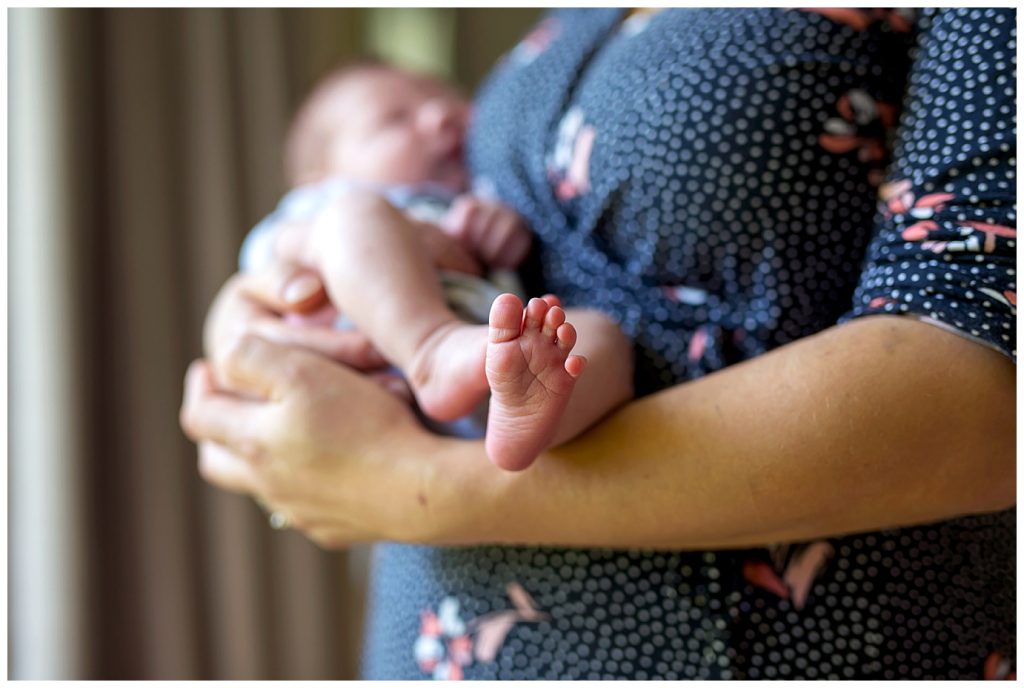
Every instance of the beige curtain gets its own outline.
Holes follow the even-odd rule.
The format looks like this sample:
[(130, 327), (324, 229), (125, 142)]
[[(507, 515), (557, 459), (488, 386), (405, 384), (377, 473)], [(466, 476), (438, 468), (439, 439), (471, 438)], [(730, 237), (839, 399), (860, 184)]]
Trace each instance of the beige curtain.
[[(11, 678), (180, 679), (336, 679), (356, 676), (367, 552), (324, 553), (294, 533), (275, 533), (252, 501), (205, 486), (195, 471), (195, 451), (176, 424), (184, 369), (200, 352), (201, 321), (218, 287), (235, 268), (237, 249), (245, 231), (274, 205), (282, 190), (280, 145), (289, 113), (313, 80), (338, 61), (363, 52), (390, 53), (389, 26), (424, 27), (409, 61), (425, 55), (470, 87), (536, 16), (533, 10), (511, 11), (504, 22), (471, 10), (432, 10), (413, 23), (389, 10), (29, 10), (10, 12), (10, 245), (9, 674)], [(462, 59), (452, 64), (452, 35)]]

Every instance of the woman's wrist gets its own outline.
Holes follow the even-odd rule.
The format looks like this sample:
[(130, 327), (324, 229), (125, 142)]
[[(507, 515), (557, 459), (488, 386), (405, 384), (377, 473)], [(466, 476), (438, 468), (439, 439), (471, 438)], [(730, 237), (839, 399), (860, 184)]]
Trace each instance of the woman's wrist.
[(489, 522), (488, 515), (495, 503), (494, 481), (500, 471), (487, 460), (482, 441), (462, 439), (434, 434), (424, 429), (419, 433), (403, 437), (393, 449), (398, 461), (405, 463), (410, 467), (410, 482), (414, 490), (395, 526), (394, 540), (426, 544), (478, 544), (485, 539)]

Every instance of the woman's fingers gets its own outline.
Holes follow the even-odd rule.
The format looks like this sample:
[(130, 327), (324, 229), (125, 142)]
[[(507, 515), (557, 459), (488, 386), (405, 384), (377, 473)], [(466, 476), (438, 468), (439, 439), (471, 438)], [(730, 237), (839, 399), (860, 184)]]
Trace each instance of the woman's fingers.
[(210, 310), (204, 329), (204, 349), (209, 356), (218, 362), (224, 351), (239, 334), (248, 330), (256, 320), (277, 318), (280, 313), (314, 311), (327, 303), (323, 287), (317, 275), (294, 263), (280, 262), (258, 273), (239, 273), (231, 277), (219, 292)]
[(253, 395), (272, 401), (278, 401), (290, 396), (310, 396), (310, 392), (319, 388), (324, 380), (344, 369), (318, 355), (305, 350), (273, 342), (252, 333), (248, 333), (237, 338), (218, 365), (218, 373), (233, 392)]
[(307, 312), (315, 310), (327, 302), (327, 296), (322, 282), (316, 273), (300, 264), (292, 261), (279, 260), (264, 270), (243, 276), (242, 289), (246, 295), (276, 312)]
[(196, 361), (190, 366), (186, 375), (184, 400), (180, 413), (180, 424), (187, 435), (195, 441), (212, 441), (231, 448), (236, 453), (250, 459), (259, 459), (262, 455), (262, 432), (268, 427), (267, 404), (253, 402), (221, 392), (215, 386), (211, 369), (205, 361)]
[(198, 464), (200, 475), (208, 482), (218, 487), (229, 491), (247, 494), (252, 494), (258, 492), (260, 483), (258, 479), (258, 475), (250, 463), (244, 458), (233, 453), (225, 447), (210, 441), (199, 442), (199, 455)]
[(351, 367), (365, 371), (378, 369), (386, 365), (386, 361), (374, 347), (366, 336), (354, 330), (338, 330), (326, 327), (297, 325), (275, 318), (260, 318), (252, 323), (251, 331), (270, 341), (283, 345), (298, 346), (318, 353)]

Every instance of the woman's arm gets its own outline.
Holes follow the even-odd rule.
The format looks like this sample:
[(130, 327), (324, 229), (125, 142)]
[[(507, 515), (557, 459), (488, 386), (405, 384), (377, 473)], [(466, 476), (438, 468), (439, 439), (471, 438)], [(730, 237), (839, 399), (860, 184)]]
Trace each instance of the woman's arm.
[(630, 404), (583, 437), (542, 457), (524, 475), (506, 475), (486, 469), (480, 447), (441, 440), (434, 460), (439, 474), (460, 482), (450, 490), (445, 531), (424, 537), (458, 543), (489, 541), (630, 547), (717, 548), (797, 540), (925, 522), (963, 514), (1007, 508), (1015, 504), (1015, 384), (1013, 366), (1004, 356), (962, 338), (910, 319), (879, 316), (836, 327), (743, 364)]
[(238, 391), (266, 396), (269, 402), (237, 399), (212, 389), (208, 376), (194, 374), (189, 379), (182, 422), (194, 438), (230, 446), (234, 453), (204, 452), (203, 476), (226, 488), (260, 494), (324, 547), (375, 539), (453, 544), (514, 543), (633, 547), (709, 548), (755, 545), (925, 522), (963, 514), (1007, 508), (1014, 504), (1014, 366), (997, 352), (918, 321), (879, 315), (839, 326), (697, 381), (630, 403), (584, 436), (541, 457), (532, 469), (519, 474), (502, 473), (487, 461), (481, 443), (434, 436), (422, 431), (394, 398), (324, 358), (247, 337), (224, 357), (225, 379)]

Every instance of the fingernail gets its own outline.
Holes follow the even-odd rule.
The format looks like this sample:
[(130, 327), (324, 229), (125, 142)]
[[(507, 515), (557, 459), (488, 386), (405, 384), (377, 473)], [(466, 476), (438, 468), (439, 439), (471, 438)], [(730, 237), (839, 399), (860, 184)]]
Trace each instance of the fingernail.
[(284, 300), (289, 303), (298, 303), (306, 300), (313, 296), (321, 287), (320, 281), (316, 278), (310, 275), (302, 275), (288, 282), (283, 293)]

